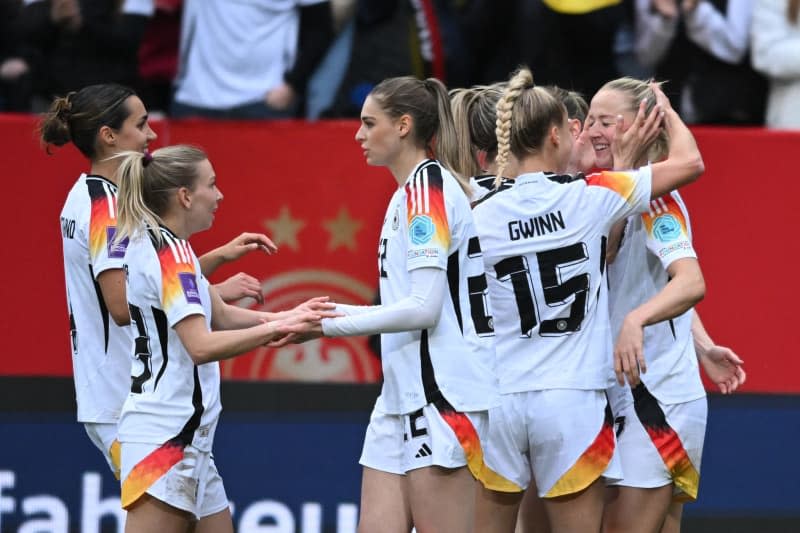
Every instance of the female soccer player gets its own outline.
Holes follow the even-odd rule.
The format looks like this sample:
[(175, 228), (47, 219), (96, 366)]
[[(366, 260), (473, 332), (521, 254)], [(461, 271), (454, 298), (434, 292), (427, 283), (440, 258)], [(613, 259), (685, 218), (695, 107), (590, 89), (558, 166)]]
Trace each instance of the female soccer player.
[[(118, 473), (118, 446), (116, 442), (116, 424), (123, 401), (130, 388), (130, 363), (127, 357), (131, 340), (129, 331), (124, 327), (130, 320), (125, 294), (125, 280), (123, 268), (125, 244), (112, 245), (116, 229), (117, 160), (113, 155), (125, 150), (144, 152), (157, 137), (148, 124), (148, 114), (141, 101), (132, 90), (116, 84), (91, 85), (64, 97), (56, 98), (40, 124), (41, 140), (47, 145), (74, 144), (90, 163), (89, 174), (81, 174), (66, 199), (60, 218), (73, 356), (73, 370), (78, 408), (78, 421), (83, 423), (91, 440), (102, 452), (113, 472)], [(204, 272), (209, 274), (223, 262), (233, 260), (256, 248), (271, 252), (275, 250), (273, 243), (263, 235), (246, 233), (205, 256)], [(235, 299), (244, 296), (261, 297), (258, 281), (239, 273), (222, 285), (227, 298)]]
[(324, 298), (311, 300), (291, 311), (275, 314), (258, 312), (226, 304), (201, 273), (201, 266), (188, 241), (193, 234), (211, 227), (221, 196), (214, 170), (205, 153), (198, 148), (182, 145), (157, 149), (154, 153), (124, 152), (120, 157), (118, 234), (111, 244), (130, 238), (126, 256), (128, 302), (135, 338), (131, 369), (131, 390), (123, 406), (118, 428), (121, 447), (122, 506), (127, 510), (126, 533), (157, 531), (184, 533), (196, 518), (196, 532), (233, 532), (233, 527), (225, 491), (211, 454), (213, 439), (221, 408), (219, 360), (230, 358), (290, 334), (320, 331), (320, 317), (329, 315)]
[[(618, 230), (625, 236), (614, 238), (619, 251), (613, 250), (614, 260), (609, 266), (609, 306), (612, 330), (616, 336), (614, 356), (619, 385), (608, 390), (617, 424), (618, 448), (625, 478), (609, 489), (609, 501), (605, 512), (603, 530), (609, 532), (638, 532), (679, 531), (682, 504), (672, 499), (692, 500), (696, 499), (707, 414), (705, 391), (700, 379), (692, 333), (693, 307), (705, 294), (704, 280), (692, 243), (688, 212), (678, 192), (673, 191), (651, 201), (648, 212), (631, 216)], [(597, 149), (598, 164), (606, 167), (614, 163), (604, 145), (616, 134), (618, 116), (626, 123), (633, 121), (637, 102), (657, 97), (652, 85), (630, 78), (622, 78), (608, 83), (593, 97), (586, 126), (592, 143)], [(701, 359), (711, 375), (727, 375), (735, 389), (742, 374), (726, 358), (709, 358), (714, 351), (702, 350)], [(670, 143), (665, 131), (636, 164), (641, 166), (665, 158)], [(623, 374), (633, 389), (624, 385)]]
[[(469, 186), (447, 170), (455, 139), (447, 92), (439, 80), (404, 77), (384, 80), (368, 96), (361, 111), (361, 125), (355, 137), (370, 165), (387, 166), (399, 185), (387, 208), (379, 245), (380, 306), (336, 306), (347, 316), (323, 321), (325, 336), (359, 335), (381, 333), (384, 384), (368, 425), (361, 461), (363, 468), (359, 532), (407, 533), (414, 524), (418, 532), (473, 532), (474, 477), (499, 490), (520, 490), (485, 467), (479, 435), (485, 431), (488, 409), (498, 402), (491, 335), (493, 326), (486, 312), (486, 283), (468, 197)], [(442, 155), (442, 162), (429, 158), (431, 152)]]
[[(528, 486), (532, 471), (540, 495), (543, 499), (553, 532), (600, 530), (605, 486), (600, 477), (619, 478), (622, 473), (613, 458), (615, 441), (605, 389), (613, 380), (606, 286), (604, 282), (606, 237), (613, 223), (649, 207), (649, 200), (697, 178), (703, 170), (702, 160), (690, 132), (671, 109), (660, 102), (654, 112), (642, 105), (628, 137), (647, 132), (663, 117), (674, 140), (667, 161), (635, 171), (599, 173), (571, 183), (555, 183), (544, 172), (567, 167), (573, 142), (564, 105), (543, 88), (535, 87), (530, 70), (522, 69), (513, 76), (497, 106), (498, 176), (502, 176), (509, 152), (518, 160), (518, 175), (513, 186), (486, 197), (473, 211), (481, 243), (491, 297), (502, 398), (501, 411), (511, 431), (503, 434), (490, 433), (489, 445), (504, 449), (506, 454), (492, 453), (492, 467), (522, 487)], [(513, 532), (520, 495), (484, 490), (479, 497), (476, 530)]]

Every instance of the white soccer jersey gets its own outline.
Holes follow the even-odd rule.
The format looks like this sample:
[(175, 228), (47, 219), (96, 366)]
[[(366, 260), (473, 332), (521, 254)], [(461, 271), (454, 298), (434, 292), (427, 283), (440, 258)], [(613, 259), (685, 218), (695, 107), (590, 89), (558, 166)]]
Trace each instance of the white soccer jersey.
[[(626, 315), (661, 291), (670, 279), (666, 270), (675, 259), (696, 257), (692, 244), (688, 213), (678, 191), (651, 201), (649, 212), (633, 217), (628, 220), (621, 246), (614, 262), (609, 265), (609, 308), (613, 333), (615, 340)], [(653, 395), (664, 404), (682, 403), (704, 397), (705, 393), (700, 377), (691, 331), (692, 309), (676, 318), (648, 326), (644, 330), (644, 354), (648, 370), (640, 377)]]
[(387, 414), (408, 414), (435, 400), (439, 393), (461, 412), (483, 410), (496, 404), (498, 397), (497, 382), (494, 372), (493, 330), (487, 311), (487, 289), (479, 243), (474, 226), (468, 198), (454, 177), (434, 160), (425, 160), (415, 168), (404, 185), (395, 192), (388, 206), (380, 238), (379, 263), (381, 303), (388, 305), (407, 297), (410, 292), (410, 270), (433, 266), (447, 271), (449, 297), (445, 298), (440, 318), (436, 326), (427, 330), (382, 334), (381, 340), (384, 381), (382, 394)]
[(190, 315), (203, 315), (210, 330), (211, 305), (208, 282), (201, 272), (199, 262), (188, 241), (178, 238), (167, 229), (159, 228), (163, 243), (157, 243), (150, 231), (130, 241), (126, 261), (128, 276), (127, 295), (132, 317), (131, 329), (135, 338), (131, 367), (131, 386), (119, 423), (119, 441), (158, 444), (175, 439), (205, 451), (210, 450), (216, 425), (221, 409), (219, 390), (220, 375), (218, 362), (195, 365), (174, 329), (176, 324)]
[(604, 389), (613, 382), (611, 335), (607, 311), (607, 287), (603, 282), (607, 235), (613, 223), (631, 214), (646, 211), (650, 197), (651, 173), (649, 167), (637, 171), (623, 172), (602, 172), (571, 183), (556, 183), (555, 178), (540, 172), (518, 176), (512, 188), (488, 195), (473, 211), (483, 251), (496, 334), (496, 344), (501, 391), (507, 393), (552, 389)]
[(130, 349), (131, 339), (128, 328), (116, 326), (108, 311), (96, 279), (99, 274), (110, 269), (122, 269), (126, 245), (112, 245), (116, 227), (116, 186), (104, 177), (82, 174), (70, 190), (60, 215), (68, 309), (70, 318), (73, 370), (78, 410), (78, 421), (86, 423), (115, 423), (118, 419), (121, 407), (129, 388), (130, 363), (127, 355)]

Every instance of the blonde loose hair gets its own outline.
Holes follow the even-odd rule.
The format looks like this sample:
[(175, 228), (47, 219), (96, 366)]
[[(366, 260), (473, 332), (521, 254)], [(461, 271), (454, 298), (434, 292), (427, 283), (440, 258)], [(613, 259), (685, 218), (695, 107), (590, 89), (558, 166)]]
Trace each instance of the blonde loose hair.
[(489, 86), (475, 86), (471, 88), (454, 89), (450, 92), (451, 100), (451, 107), (459, 143), (458, 154), (452, 158), (458, 166), (455, 170), (465, 176), (477, 176), (483, 171), (477, 160), (477, 151), (484, 151), (489, 159), (494, 160), (497, 154), (497, 139), (495, 134), (496, 120), (496, 106), (503, 93), (505, 83), (497, 83)]
[[(622, 93), (625, 98), (625, 110), (636, 115), (642, 100), (647, 99), (647, 103), (645, 109), (648, 115), (656, 105), (657, 101), (655, 93), (649, 83), (638, 79), (627, 77), (623, 77), (611, 81), (602, 86), (600, 90), (613, 90)], [(657, 137), (648, 148), (647, 153), (648, 161), (654, 162), (666, 158), (669, 152), (669, 137), (665, 128), (662, 126)]]
[(176, 145), (158, 149), (151, 154), (132, 151), (123, 152), (117, 155), (122, 161), (117, 171), (117, 180), (119, 187), (117, 203), (118, 209), (116, 241), (121, 241), (127, 237), (134, 237), (147, 228), (156, 228), (163, 223), (162, 217), (167, 213), (170, 203), (170, 198), (178, 188), (185, 187), (193, 191), (198, 176), (197, 165), (208, 158), (206, 153), (199, 148), (189, 145)]

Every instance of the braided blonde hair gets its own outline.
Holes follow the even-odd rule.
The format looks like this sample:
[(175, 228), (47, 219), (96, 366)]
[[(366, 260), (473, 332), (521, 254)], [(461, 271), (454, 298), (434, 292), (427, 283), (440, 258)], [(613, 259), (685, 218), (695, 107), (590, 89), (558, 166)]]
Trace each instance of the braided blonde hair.
[(521, 67), (512, 76), (505, 91), (497, 104), (496, 134), (497, 140), (497, 155), (496, 162), (498, 170), (494, 185), (498, 187), (502, 180), (504, 171), (509, 162), (509, 153), (520, 159), (527, 155), (539, 152), (551, 126), (561, 124), (567, 115), (564, 105), (545, 89), (534, 85), (532, 72), (526, 67)]

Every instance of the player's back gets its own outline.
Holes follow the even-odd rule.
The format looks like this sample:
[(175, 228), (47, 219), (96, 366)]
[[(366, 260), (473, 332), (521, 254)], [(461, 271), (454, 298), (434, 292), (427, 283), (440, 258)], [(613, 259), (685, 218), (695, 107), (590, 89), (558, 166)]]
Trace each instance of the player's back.
[(606, 243), (610, 228), (615, 221), (646, 208), (650, 192), (649, 168), (638, 172), (603, 173), (569, 183), (558, 183), (543, 173), (525, 174), (517, 178), (513, 187), (490, 195), (473, 210), (484, 258), (496, 335), (496, 348), (501, 389), (504, 393), (557, 388), (584, 389), (603, 389), (613, 382), (611, 358), (611, 335), (607, 307), (607, 288), (604, 282)]
[(131, 339), (128, 327), (118, 327), (112, 319), (96, 278), (108, 269), (122, 269), (125, 247), (113, 242), (116, 226), (116, 186), (104, 177), (82, 174), (69, 192), (60, 215), (65, 275), (73, 357), (73, 370), (78, 408), (79, 422), (116, 423), (127, 391), (129, 378), (129, 360), (127, 356)]

